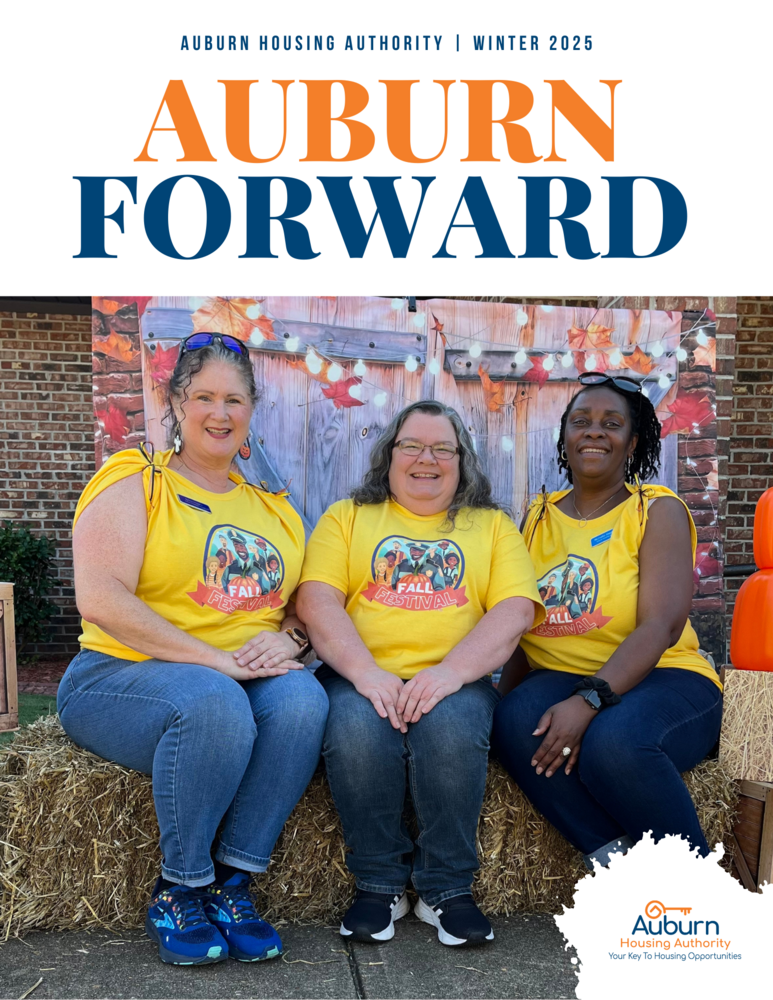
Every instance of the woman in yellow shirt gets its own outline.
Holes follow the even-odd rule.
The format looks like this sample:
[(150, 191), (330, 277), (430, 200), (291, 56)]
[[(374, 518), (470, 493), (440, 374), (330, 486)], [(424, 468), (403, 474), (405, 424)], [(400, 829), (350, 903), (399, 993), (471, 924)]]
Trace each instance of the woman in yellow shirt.
[[(155, 455), (145, 448), (122, 451), (107, 461), (86, 487), (76, 509), (73, 538), (76, 599), (83, 618), (81, 649), (59, 685), (58, 706), (62, 725), (75, 742), (101, 756), (152, 775), (163, 857), (161, 874), (152, 893), (145, 927), (166, 963), (203, 964), (231, 957), (250, 962), (279, 955), (282, 945), (275, 931), (258, 916), (249, 894), (249, 873), (266, 870), (276, 837), (310, 779), (318, 761), (327, 710), (326, 694), (298, 659), (308, 644), (291, 599), (300, 576), (304, 546), (303, 524), (286, 497), (262, 491), (231, 471), (231, 463), (247, 436), (256, 395), (253, 370), (244, 344), (232, 337), (200, 332), (185, 339), (169, 386), (175, 448)], [(281, 581), (271, 588), (258, 584), (266, 575), (255, 554), (260, 550), (276, 562)]]
[[(485, 784), (491, 720), (499, 696), (486, 675), (509, 659), (522, 633), (544, 615), (527, 552), (515, 525), (494, 501), (463, 422), (452, 408), (427, 400), (407, 407), (391, 421), (374, 447), (364, 484), (325, 512), (308, 543), (297, 604), (324, 665), (317, 672), (331, 703), (323, 749), (329, 781), (350, 851), (346, 863), (356, 877), (357, 895), (341, 923), (340, 934), (355, 941), (388, 941), (394, 934), (394, 921), (409, 910), (405, 888), (410, 878), (419, 895), (416, 915), (436, 927), (443, 944), (482, 943), (494, 937), (489, 922), (475, 906), (470, 889), (477, 863), (476, 832)], [(419, 830), (415, 844), (402, 821), (408, 781)], [(388, 581), (384, 580), (383, 562), (395, 564)]]
[(497, 709), (492, 743), (503, 763), (534, 804), (567, 839), (582, 851), (590, 868), (594, 859), (605, 865), (612, 851), (631, 846), (650, 829), (657, 840), (666, 834), (681, 834), (704, 855), (709, 850), (681, 774), (702, 760), (717, 742), (722, 712), (721, 685), (714, 669), (699, 652), (697, 637), (688, 619), (692, 597), (696, 530), (686, 505), (666, 487), (638, 484), (658, 472), (661, 428), (651, 403), (635, 380), (589, 372), (561, 418), (558, 458), (573, 488), (541, 497), (531, 505), (523, 529), (540, 587), (550, 582), (560, 599), (548, 601), (547, 618), (523, 637), (513, 662), (504, 670), (500, 689), (506, 696)]

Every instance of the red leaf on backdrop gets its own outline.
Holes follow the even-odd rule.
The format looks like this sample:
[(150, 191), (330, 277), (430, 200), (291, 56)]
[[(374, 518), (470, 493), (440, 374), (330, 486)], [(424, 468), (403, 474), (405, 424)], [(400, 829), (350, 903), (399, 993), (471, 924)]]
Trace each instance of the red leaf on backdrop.
[(531, 356), (529, 359), (532, 366), (524, 375), (524, 380), (529, 381), (534, 381), (538, 383), (538, 392), (549, 378), (549, 371), (544, 369), (544, 360), (547, 355)]
[(691, 391), (679, 389), (676, 398), (667, 408), (666, 412), (662, 411), (658, 414), (661, 420), (661, 439), (673, 433), (690, 433), (695, 429), (695, 425), (702, 427), (714, 420), (715, 416), (708, 396), (701, 395), (701, 391)]
[(321, 359), (322, 365), (320, 372), (316, 373), (311, 371), (303, 358), (297, 360), (287, 357), (287, 363), (293, 368), (303, 372), (314, 380), (324, 383), (328, 383), (327, 372), (331, 364)]
[(97, 418), (102, 423), (104, 436), (109, 436), (114, 444), (123, 444), (127, 433), (129, 429), (129, 422), (126, 413), (120, 408), (116, 406), (111, 402), (108, 402), (106, 410), (99, 410), (95, 411)]
[(705, 317), (712, 321), (712, 322), (716, 321), (716, 315), (713, 310), (707, 308), (704, 312)]
[[(103, 303), (107, 302), (116, 303), (117, 307), (124, 305), (129, 305), (133, 303), (137, 303), (138, 316), (142, 316), (152, 296), (103, 296)], [(109, 310), (102, 309), (101, 311), (114, 312), (118, 310)]]
[(585, 352), (573, 352), (574, 363), (577, 370), (580, 374), (590, 369), (586, 369), (585, 361), (589, 356), (594, 355), (596, 362), (595, 367), (589, 370), (601, 373), (611, 367), (608, 355), (605, 351), (601, 350), (592, 351), (592, 349)]
[(719, 562), (716, 556), (717, 551), (715, 542), (704, 542), (697, 545), (696, 551), (694, 575), (694, 581), (696, 584), (703, 578), (719, 576), (720, 567)]
[(651, 371), (655, 364), (654, 360), (648, 355), (637, 345), (631, 355), (626, 356), (624, 355), (621, 363), (621, 367), (626, 367), (641, 374), (646, 375)]
[(696, 346), (693, 353), (693, 364), (696, 366), (708, 366), (712, 371), (716, 371), (716, 342), (715, 338), (711, 338), (705, 347), (700, 345)]
[(245, 342), (257, 328), (266, 340), (277, 340), (276, 334), (273, 329), (273, 320), (259, 313), (260, 304), (257, 300), (248, 298), (234, 298), (215, 297), (207, 299), (192, 315), (193, 332), (217, 332), (232, 336)]
[(482, 383), (487, 407), (490, 412), (498, 412), (505, 403), (504, 394), (505, 381), (493, 382), (488, 375), (483, 366), (479, 364), (478, 373)]
[(447, 347), (448, 345), (447, 337), (443, 334), (444, 325), (435, 315), (433, 312), (431, 315), (435, 325), (431, 329), (439, 334), (443, 343), (444, 347)]
[(109, 335), (105, 338), (93, 337), (93, 348), (101, 353), (127, 364), (131, 363), (138, 355), (139, 351), (133, 347), (132, 337), (111, 331)]
[(364, 405), (363, 401), (350, 395), (349, 390), (352, 386), (361, 384), (362, 378), (358, 376), (351, 376), (350, 378), (338, 381), (331, 385), (322, 387), (322, 391), (325, 397), (333, 401), (335, 408), (346, 408)]
[(179, 355), (179, 345), (174, 345), (168, 348), (163, 348), (158, 342), (154, 351), (147, 347), (146, 359), (148, 371), (154, 383), (158, 386), (167, 384), (171, 377)]
[(575, 351), (584, 350), (602, 349), (607, 348), (613, 349), (617, 346), (610, 340), (609, 335), (614, 329), (592, 323), (585, 329), (573, 326), (567, 331), (570, 348)]

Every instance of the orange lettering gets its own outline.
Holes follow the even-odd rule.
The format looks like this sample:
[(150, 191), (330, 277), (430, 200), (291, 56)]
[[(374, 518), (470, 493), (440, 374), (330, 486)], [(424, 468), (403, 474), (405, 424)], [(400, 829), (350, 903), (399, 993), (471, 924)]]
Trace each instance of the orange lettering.
[(551, 153), (544, 162), (567, 162), (556, 153), (555, 138), (555, 116), (556, 110), (560, 111), (567, 120), (588, 142), (606, 162), (614, 161), (614, 101), (615, 89), (620, 80), (600, 80), (610, 88), (610, 98), (611, 108), (609, 127), (576, 92), (572, 87), (562, 80), (546, 80), (552, 86), (552, 146)]
[(218, 80), (226, 87), (226, 142), (230, 153), (238, 160), (251, 163), (265, 163), (270, 162), (280, 156), (284, 149), (287, 136), (287, 89), (293, 80), (276, 80), (271, 82), (281, 85), (283, 92), (283, 136), (281, 145), (277, 153), (270, 157), (264, 158), (253, 156), (250, 146), (250, 86), (258, 80)]
[(448, 136), (448, 89), (454, 80), (438, 80), (432, 81), (444, 87), (444, 108), (445, 120), (443, 144), (439, 152), (433, 157), (421, 158), (414, 155), (411, 145), (411, 89), (416, 80), (381, 80), (387, 90), (386, 114), (387, 140), (388, 147), (395, 157), (405, 162), (420, 163), (430, 162), (440, 157), (445, 150)]
[[(513, 122), (524, 117), (532, 110), (533, 98), (531, 90), (524, 84), (513, 81), (479, 80), (465, 80), (469, 90), (468, 121), (469, 147), (468, 156), (460, 162), (477, 161), (488, 161), (499, 162), (499, 158), (493, 155), (493, 124), (501, 124), (504, 130), (509, 156), (514, 161), (524, 163), (535, 162), (542, 158), (535, 154), (528, 129)], [(507, 112), (501, 119), (493, 119), (493, 88), (495, 83), (501, 83), (507, 88), (509, 99)]]
[[(376, 139), (373, 132), (365, 123), (352, 119), (354, 115), (358, 114), (367, 106), (369, 97), (367, 89), (359, 83), (352, 81), (314, 80), (303, 80), (308, 92), (307, 107), (307, 155), (301, 161), (326, 161), (341, 162), (364, 158), (372, 151)], [(340, 121), (348, 128), (350, 142), (349, 149), (345, 157), (332, 156), (332, 121)], [(332, 116), (331, 100), (332, 86), (337, 82), (344, 87), (344, 107), (342, 113), (336, 117)]]
[[(182, 146), (184, 155), (176, 162), (195, 161), (215, 161), (209, 150), (202, 130), (182, 80), (170, 80), (142, 151), (135, 161), (157, 162), (156, 158), (151, 157), (148, 152), (149, 143), (154, 132), (163, 131), (176, 132)], [(163, 109), (165, 104), (173, 121), (173, 127), (157, 127), (156, 124)]]

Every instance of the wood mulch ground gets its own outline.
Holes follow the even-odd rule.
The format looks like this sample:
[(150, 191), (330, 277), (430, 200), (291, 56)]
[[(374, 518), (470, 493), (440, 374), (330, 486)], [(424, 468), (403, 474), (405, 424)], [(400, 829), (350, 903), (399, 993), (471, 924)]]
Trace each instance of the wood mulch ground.
[(31, 663), (22, 663), (17, 665), (17, 676), (18, 692), (23, 693), (56, 696), (59, 682), (71, 660), (71, 656), (53, 656), (47, 657), (42, 655)]

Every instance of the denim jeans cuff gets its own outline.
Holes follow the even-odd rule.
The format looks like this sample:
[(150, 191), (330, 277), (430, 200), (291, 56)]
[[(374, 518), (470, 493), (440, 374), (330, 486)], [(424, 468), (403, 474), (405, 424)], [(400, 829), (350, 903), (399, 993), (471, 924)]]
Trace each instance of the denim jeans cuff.
[(236, 850), (222, 843), (218, 847), (215, 857), (218, 862), (230, 865), (249, 872), (259, 873), (267, 871), (270, 859), (257, 857), (242, 851)]
[(467, 895), (471, 893), (471, 886), (460, 887), (439, 892), (432, 892), (428, 893), (420, 892), (417, 888), (417, 892), (424, 903), (433, 908), (438, 905), (447, 900), (462, 895)]
[(613, 853), (624, 853), (635, 845), (633, 841), (629, 836), (624, 836), (619, 839), (613, 840), (590, 853), (582, 856), (584, 861), (589, 870), (594, 871), (594, 861), (603, 866), (607, 866)]
[(208, 885), (214, 881), (215, 874), (214, 865), (211, 865), (206, 869), (197, 872), (187, 873), (169, 868), (162, 862), (161, 871), (163, 877), (169, 881), (189, 887), (194, 888)]
[(405, 885), (387, 885), (367, 882), (367, 881), (356, 876), (355, 881), (357, 889), (377, 893), (402, 896), (405, 889)]

